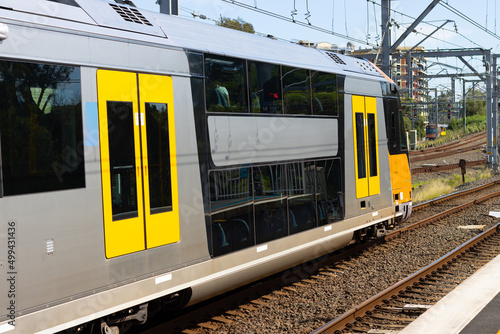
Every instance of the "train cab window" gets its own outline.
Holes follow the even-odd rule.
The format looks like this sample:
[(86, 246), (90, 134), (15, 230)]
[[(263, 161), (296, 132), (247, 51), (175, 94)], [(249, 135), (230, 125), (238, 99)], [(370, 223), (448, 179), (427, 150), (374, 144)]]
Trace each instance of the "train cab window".
[(250, 168), (242, 168), (219, 171), (214, 171), (210, 173), (210, 192), (212, 224), (212, 241), (213, 253), (215, 256), (231, 252), (254, 245), (253, 217), (252, 177)]
[(318, 215), (319, 225), (324, 225), (338, 221), (343, 219), (344, 205), (344, 201), (342, 189), (342, 181), (341, 159), (334, 159), (332, 160), (317, 161), (314, 166), (316, 181), (316, 198)]
[(205, 55), (205, 59), (206, 93), (206, 102), (207, 110), (211, 112), (237, 112), (239, 113), (248, 112), (247, 86), (246, 71), (246, 61), (241, 59), (210, 55)]
[(325, 115), (338, 116), (338, 105), (337, 76), (336, 74), (319, 72), (312, 72), (311, 76), (312, 92), (312, 100), (313, 114), (318, 115)]
[(315, 192), (315, 187), (314, 164), (310, 162), (305, 162), (301, 163), (297, 163), (287, 164), (288, 194), (288, 203), (289, 225), (290, 233), (295, 233), (309, 229), (316, 226), (316, 208), (314, 192)]
[(251, 113), (267, 113), (278, 114), (282, 112), (282, 95), (281, 72), (281, 66), (272, 64), (250, 61), (248, 66), (250, 89), (250, 93)]
[(253, 168), (254, 197), (255, 203), (255, 218), (256, 242), (261, 243), (288, 235), (287, 216), (287, 193), (286, 184), (285, 165), (270, 165)]
[(384, 104), (386, 124), (386, 134), (387, 134), (389, 150), (390, 154), (399, 154), (403, 151), (407, 151), (406, 134), (404, 124), (403, 114), (400, 108), (400, 104), (398, 99), (392, 98), (384, 98)]
[(282, 68), (283, 92), (284, 114), (296, 114), (311, 115), (311, 102), (310, 79), (309, 70), (295, 68), (284, 66)]
[(1, 151), (3, 182), (3, 196), (16, 195), (85, 187), (85, 174), (84, 167), (80, 69), (76, 67), (29, 63), (0, 61), (0, 121)]

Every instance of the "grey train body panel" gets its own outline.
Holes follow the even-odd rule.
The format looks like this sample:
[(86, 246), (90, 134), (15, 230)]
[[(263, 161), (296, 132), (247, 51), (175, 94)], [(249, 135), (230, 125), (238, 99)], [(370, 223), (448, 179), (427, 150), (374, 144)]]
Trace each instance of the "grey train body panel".
[[(345, 246), (350, 243), (356, 230), (393, 219), (396, 215), (392, 196), (381, 84), (388, 81), (368, 62), (305, 47), (151, 12), (140, 10), (142, 24), (124, 21), (109, 2), (97, 0), (75, 0), (79, 7), (42, 0), (0, 0), (0, 21), (9, 27), (9, 37), (0, 43), (0, 60), (76, 66), (80, 69), (83, 138), (84, 186), (79, 188), (0, 197), (0, 276), (7, 277), (7, 224), (14, 221), (16, 228), (16, 306), (15, 326), (8, 327), (9, 285), (6, 279), (0, 279), (0, 330), (9, 333), (49, 333), (66, 329), (191, 287), (194, 303)], [(268, 115), (264, 117), (209, 114), (206, 121), (210, 159), (216, 169), (302, 160), (342, 159), (344, 174), (344, 218), (338, 221), (218, 256), (211, 255), (206, 221), (207, 211), (200, 161), (192, 92), (192, 78), (203, 77), (202, 70), (190, 68), (189, 55), (205, 53), (297, 67), (345, 76), (344, 118), (322, 118)], [(180, 238), (178, 242), (106, 259), (101, 167), (97, 73), (100, 69), (171, 76), (172, 80), (175, 120)], [(362, 209), (355, 193), (351, 95), (375, 96), (377, 108), (380, 194), (361, 199), (370, 203)]]

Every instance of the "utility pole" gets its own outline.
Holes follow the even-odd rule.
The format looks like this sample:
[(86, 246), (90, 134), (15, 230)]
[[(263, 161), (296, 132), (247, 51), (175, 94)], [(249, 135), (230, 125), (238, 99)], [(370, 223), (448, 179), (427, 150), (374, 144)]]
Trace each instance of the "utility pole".
[(466, 81), (465, 79), (461, 79), (463, 80), (463, 115), (462, 113), (463, 119), (463, 129), (465, 135), (466, 129)]
[(456, 90), (455, 81), (455, 77), (452, 76), (451, 79), (451, 108), (454, 109), (455, 109), (455, 100)]
[(382, 18), (381, 23), (381, 29), (383, 38), (382, 41), (382, 64), (381, 68), (384, 73), (389, 77), (391, 77), (390, 65), (391, 59), (390, 54), (391, 56), (391, 32), (390, 25), (391, 27), (390, 18), (391, 20), (390, 13), (390, 0), (381, 0), (381, 14)]

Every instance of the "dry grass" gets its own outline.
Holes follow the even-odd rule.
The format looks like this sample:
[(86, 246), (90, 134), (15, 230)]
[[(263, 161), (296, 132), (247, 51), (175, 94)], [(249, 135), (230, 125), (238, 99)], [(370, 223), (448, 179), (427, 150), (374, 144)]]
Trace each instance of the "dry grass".
[(442, 180), (436, 180), (425, 184), (420, 187), (414, 192), (413, 201), (418, 202), (430, 200), (449, 193), (453, 191), (455, 187), (453, 187)]
[[(461, 174), (455, 174), (445, 179), (439, 179), (423, 184), (413, 191), (413, 201), (416, 202), (427, 201), (452, 192), (459, 186), (462, 184), (462, 178)], [(478, 170), (469, 170), (465, 176), (465, 182), (467, 183), (491, 177), (492, 173), (490, 169), (485, 168)]]

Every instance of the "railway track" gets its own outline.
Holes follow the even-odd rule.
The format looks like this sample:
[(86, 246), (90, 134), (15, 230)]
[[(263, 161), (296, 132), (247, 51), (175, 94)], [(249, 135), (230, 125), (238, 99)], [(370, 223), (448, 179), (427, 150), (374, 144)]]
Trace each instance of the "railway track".
[(410, 163), (414, 164), (420, 162), (447, 157), (460, 154), (464, 155), (469, 154), (469, 152), (475, 151), (483, 149), (486, 142), (485, 139), (485, 132), (480, 132), (482, 133), (475, 134), (469, 137), (462, 139), (458, 141), (454, 141), (435, 147), (425, 149), (417, 151), (411, 151), (409, 154)]
[[(451, 170), (458, 169), (462, 167), (459, 162), (458, 164), (434, 165), (429, 165), (420, 167), (412, 168), (411, 169), (411, 173), (412, 175), (424, 173), (430, 173), (446, 171)], [(485, 165), (487, 163), (485, 159), (480, 159), (482, 160), (470, 161), (466, 162), (464, 167), (473, 167)]]
[(453, 141), (437, 146), (409, 152), (410, 157), (425, 155), (427, 155), (431, 153), (447, 151), (451, 150), (455, 150), (456, 148), (464, 146), (468, 146), (472, 143), (479, 141), (482, 143), (486, 143), (486, 132), (483, 131), (472, 135), (466, 138), (464, 138), (458, 141)]
[[(390, 330), (401, 329), (405, 327), (436, 302), (483, 265), (487, 263), (500, 253), (500, 223), (497, 223), (479, 235), (461, 245), (432, 263), (367, 300), (313, 332), (314, 334), (325, 333), (334, 333), (338, 334), (347, 332), (366, 333), (378, 333), (382, 332), (386, 333)], [(492, 198), (500, 196), (500, 192), (496, 192), (473, 201), (466, 203), (442, 213), (431, 217), (420, 225), (428, 224), (450, 216), (461, 210), (465, 210), (475, 205), (479, 205)], [(390, 239), (393, 235), (389, 235), (385, 237)], [(399, 230), (392, 234), (403, 232)]]
[[(434, 224), (436, 220), (448, 219), (453, 213), (438, 214), (442, 207), (453, 208), (456, 212), (461, 210), (450, 203), (460, 200), (460, 204), (476, 201), (476, 206), (484, 203), (484, 199), (477, 199), (485, 194), (498, 193), (500, 186), (498, 181), (483, 186), (415, 206), (415, 216), (419, 216), (418, 222), (403, 225), (400, 229), (390, 232), (383, 238), (375, 239), (334, 255), (318, 259), (274, 276), (268, 279), (206, 303), (166, 322), (154, 326), (142, 333), (190, 333), (283, 332), (307, 333), (319, 327), (329, 319), (336, 318), (352, 307), (389, 286), (386, 281), (391, 280), (395, 283), (433, 261), (450, 250), (440, 250), (440, 255), (434, 255), (427, 261), (425, 256), (417, 256), (417, 260), (410, 260), (409, 268), (401, 269), (372, 268), (374, 274), (360, 274), (360, 270), (367, 270), (367, 266), (374, 266), (374, 263), (399, 262), (398, 255), (389, 255), (397, 252), (394, 247), (401, 248), (403, 253), (407, 253), (413, 242), (409, 237), (415, 238), (417, 230), (423, 226)], [(396, 312), (397, 306), (393, 303), (381, 307), (395, 307), (388, 313), (401, 320), (402, 315)], [(331, 310), (325, 314), (316, 304), (324, 303)], [(377, 272), (387, 272), (390, 278), (375, 278)], [(266, 324), (261, 323), (262, 319), (274, 324), (274, 328), (268, 329)], [(303, 320), (287, 319), (292, 317), (300, 318), (296, 313), (303, 313)], [(467, 238), (474, 236), (476, 232), (466, 230)], [(361, 285), (362, 292), (357, 293), (354, 285)], [(419, 310), (411, 310), (411, 318)], [(463, 238), (454, 244), (466, 242)], [(400, 312), (410, 312), (407, 307)], [(446, 244), (453, 245), (448, 239)], [(307, 313), (317, 308), (312, 314)], [(491, 218), (490, 225), (494, 225)], [(436, 235), (436, 231), (429, 234)], [(414, 291), (421, 291), (420, 287)]]

